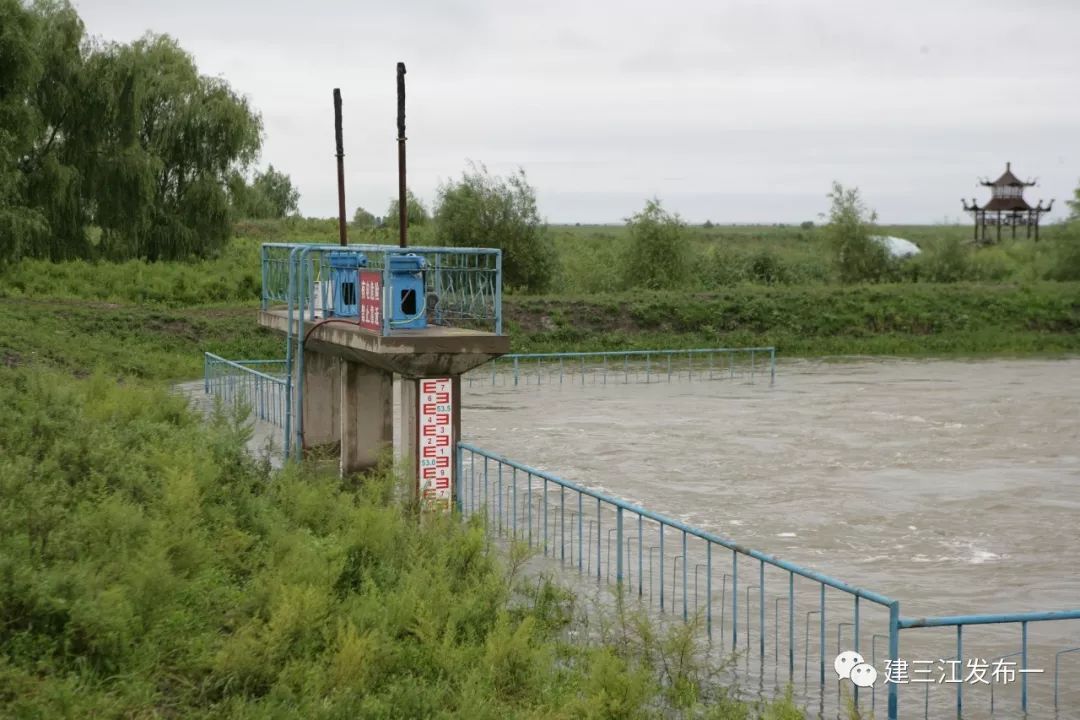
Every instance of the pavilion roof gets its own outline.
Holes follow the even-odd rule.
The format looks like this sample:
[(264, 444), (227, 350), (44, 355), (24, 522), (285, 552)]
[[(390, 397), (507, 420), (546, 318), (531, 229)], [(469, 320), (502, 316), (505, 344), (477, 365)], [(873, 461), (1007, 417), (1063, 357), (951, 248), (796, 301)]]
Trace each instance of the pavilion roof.
[(983, 181), (981, 184), (989, 187), (1000, 187), (1004, 186), (1023, 187), (1033, 186), (1035, 182), (1025, 182), (1020, 180), (1011, 170), (1011, 162), (1007, 162), (1005, 172), (999, 178), (992, 182)]

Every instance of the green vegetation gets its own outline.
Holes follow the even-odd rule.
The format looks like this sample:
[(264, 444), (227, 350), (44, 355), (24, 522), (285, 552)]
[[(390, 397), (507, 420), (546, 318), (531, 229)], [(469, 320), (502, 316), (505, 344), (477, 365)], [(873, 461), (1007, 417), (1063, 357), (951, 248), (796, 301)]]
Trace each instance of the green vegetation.
[(637, 286), (652, 289), (667, 289), (683, 287), (691, 274), (689, 249), (683, 238), (684, 225), (678, 216), (666, 212), (657, 198), (647, 202), (643, 210), (628, 219), (627, 226), (629, 241), (622, 263), (625, 283), (631, 287)]
[[(407, 226), (410, 230), (415, 227), (427, 226), (431, 220), (431, 216), (423, 202), (409, 189), (406, 193), (406, 214)], [(389, 204), (384, 220), (384, 224), (387, 229), (396, 231), (400, 225), (399, 201), (396, 197)]]
[(839, 277), (842, 283), (879, 282), (886, 278), (893, 263), (885, 247), (872, 238), (872, 226), (877, 216), (866, 207), (857, 188), (845, 188), (839, 183), (834, 183), (829, 197), (831, 204), (826, 235), (834, 254)]
[(300, 194), (293, 186), (289, 176), (276, 170), (271, 163), (266, 171), (256, 172), (250, 185), (240, 173), (234, 173), (229, 180), (229, 190), (234, 214), (238, 217), (249, 219), (280, 219), (298, 213)]
[[(934, 250), (912, 261), (918, 281), (847, 285), (835, 284), (822, 231), (788, 227), (683, 228), (691, 253), (714, 254), (712, 261), (693, 262), (683, 290), (652, 291), (626, 290), (615, 268), (631, 242), (626, 228), (556, 227), (550, 230), (564, 267), (554, 286), (564, 291), (547, 295), (507, 294), (503, 308), (515, 352), (775, 344), (782, 356), (881, 354), (921, 356), (1077, 352), (1080, 344), (1080, 246), (1064, 227), (1048, 228), (1043, 243), (1019, 242), (975, 250), (962, 242), (966, 228), (882, 228), (878, 230), (911, 238)], [(258, 248), (261, 241), (337, 241), (337, 221), (291, 218), (281, 221), (246, 221), (237, 226), (243, 234), (215, 259), (172, 263), (23, 260), (0, 272), (0, 357), (7, 364), (43, 363), (86, 374), (99, 366), (113, 374), (172, 380), (198, 377), (204, 349), (233, 358), (281, 357), (282, 338), (258, 328), (254, 321), (261, 285)], [(392, 230), (372, 228), (350, 234), (353, 241), (396, 243)], [(596, 275), (586, 275), (590, 260), (597, 261)], [(577, 267), (566, 261), (575, 254), (583, 260)]]
[[(971, 226), (870, 226), (867, 215), (846, 230), (831, 224), (819, 227), (781, 226), (682, 226), (677, 236), (692, 270), (681, 286), (696, 293), (743, 285), (832, 285), (862, 282), (908, 283), (982, 282), (1036, 282), (1042, 280), (1080, 280), (1080, 268), (1073, 259), (1080, 244), (1080, 221), (1043, 227), (1041, 241), (1005, 239), (1000, 245), (979, 248), (970, 243)], [(551, 286), (570, 296), (626, 291), (649, 287), (652, 280), (646, 269), (627, 267), (633, 235), (628, 226), (556, 226), (551, 229), (559, 260), (558, 273)], [(918, 244), (923, 252), (914, 258), (894, 260), (877, 251), (880, 246), (869, 238), (869, 234), (899, 236)], [(845, 243), (837, 238), (853, 229), (862, 235), (864, 255), (845, 253), (847, 270), (838, 258)], [(855, 280), (861, 271), (864, 280)]]
[(358, 230), (366, 230), (374, 227), (379, 223), (380, 219), (375, 217), (374, 215), (362, 207), (358, 206), (354, 214), (352, 222), (352, 228)]
[(100, 717), (508, 718), (513, 717), (644, 718), (672, 710), (683, 717), (795, 719), (803, 716), (787, 701), (756, 709), (728, 699), (700, 658), (692, 627), (661, 635), (640, 618), (619, 616), (588, 645), (568, 641), (578, 616), (571, 597), (548, 582), (521, 577), (522, 552), (492, 551), (479, 524), (432, 516), (421, 523), (386, 471), (349, 483), (304, 465), (277, 472), (244, 452), (245, 426), (220, 414), (209, 427), (164, 390), (117, 382), (99, 374), (81, 382), (54, 371), (0, 368), (0, 404), (8, 413), (0, 431), (0, 618), (0, 716), (21, 718)]
[(91, 42), (75, 9), (65, 0), (0, 0), (0, 201), (0, 264), (26, 256), (57, 260), (87, 258), (166, 260), (214, 255), (226, 245), (236, 213), (273, 218), (296, 209), (296, 193), (287, 177), (272, 170), (257, 176), (249, 187), (243, 177), (260, 151), (262, 127), (260, 116), (224, 80), (200, 75), (192, 57), (168, 36), (149, 33), (129, 44)]
[(509, 289), (518, 289), (528, 292), (543, 292), (551, 287), (556, 261), (554, 249), (537, 209), (535, 190), (528, 182), (523, 169), (507, 178), (493, 177), (482, 164), (464, 172), (460, 181), (444, 183), (439, 189), (435, 215), (437, 244), (461, 247), (497, 247), (502, 249), (504, 286)]
[(851, 354), (911, 355), (918, 356), (1075, 352), (1080, 350), (1080, 282), (1031, 284), (867, 285), (848, 287), (765, 287), (743, 286), (707, 293), (657, 292), (571, 298), (565, 296), (508, 298), (503, 305), (515, 349), (522, 352), (699, 347), (777, 346), (782, 357)]

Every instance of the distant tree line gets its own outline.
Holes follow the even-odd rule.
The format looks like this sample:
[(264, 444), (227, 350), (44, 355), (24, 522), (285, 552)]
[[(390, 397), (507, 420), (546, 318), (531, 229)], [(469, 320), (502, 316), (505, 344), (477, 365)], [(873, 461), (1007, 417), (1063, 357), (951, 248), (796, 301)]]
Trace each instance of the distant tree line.
[(212, 254), (227, 242), (235, 214), (272, 218), (295, 210), (298, 197), (287, 177), (273, 170), (245, 179), (261, 145), (262, 119), (224, 80), (199, 75), (192, 57), (167, 35), (148, 34), (129, 44), (96, 42), (88, 38), (79, 15), (66, 0), (0, 0), (0, 263), (27, 256), (53, 259), (90, 258), (167, 260)]

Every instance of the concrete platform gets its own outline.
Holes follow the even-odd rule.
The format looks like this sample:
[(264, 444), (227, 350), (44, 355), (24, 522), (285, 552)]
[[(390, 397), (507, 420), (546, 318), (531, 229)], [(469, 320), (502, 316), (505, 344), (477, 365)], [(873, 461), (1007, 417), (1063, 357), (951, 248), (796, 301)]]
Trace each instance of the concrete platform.
[[(398, 330), (387, 336), (382, 336), (361, 327), (352, 318), (336, 318), (303, 322), (293, 317), (293, 333), (309, 333), (305, 346), (308, 350), (380, 368), (410, 378), (441, 376), (457, 376), (509, 351), (511, 342), (508, 336), (468, 329), (434, 326), (421, 330)], [(281, 309), (259, 311), (258, 321), (261, 326), (283, 333), (288, 332), (288, 311)]]

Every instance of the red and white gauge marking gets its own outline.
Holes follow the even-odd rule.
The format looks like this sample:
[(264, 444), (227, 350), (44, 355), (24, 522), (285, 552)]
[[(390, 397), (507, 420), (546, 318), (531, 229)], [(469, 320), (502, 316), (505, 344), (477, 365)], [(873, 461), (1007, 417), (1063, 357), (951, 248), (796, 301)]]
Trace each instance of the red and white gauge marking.
[(443, 509), (449, 510), (452, 496), (454, 442), (453, 437), (452, 383), (450, 378), (420, 379), (418, 396), (419, 432), (419, 484), (420, 496), (425, 503)]

